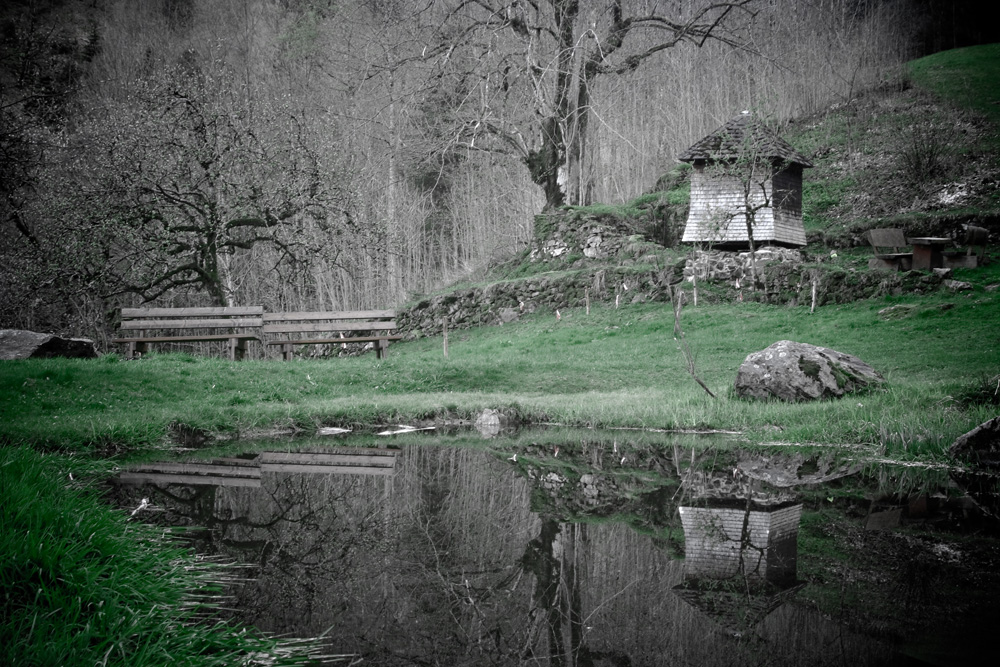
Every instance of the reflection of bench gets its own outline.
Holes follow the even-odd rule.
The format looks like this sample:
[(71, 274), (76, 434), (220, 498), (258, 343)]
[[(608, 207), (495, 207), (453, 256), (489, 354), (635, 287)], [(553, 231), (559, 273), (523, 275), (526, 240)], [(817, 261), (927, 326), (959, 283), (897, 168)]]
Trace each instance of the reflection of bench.
[(908, 244), (902, 230), (891, 228), (873, 229), (866, 232), (865, 236), (875, 253), (875, 257), (869, 260), (869, 268), (874, 269), (880, 268), (894, 270), (910, 270), (913, 258), (912, 252), (900, 252), (901, 248), (906, 248)]
[(120, 329), (124, 335), (111, 342), (127, 345), (127, 356), (132, 359), (145, 353), (151, 343), (226, 341), (228, 345), (228, 355), (233, 361), (245, 357), (247, 341), (259, 339), (259, 329), (262, 325), (263, 308), (259, 306), (247, 307), (140, 308), (122, 308)]
[(351, 448), (334, 453), (324, 452), (262, 452), (259, 457), (261, 471), (266, 473), (354, 474), (367, 475), (393, 475), (398, 449)]
[(338, 345), (350, 343), (374, 343), (378, 359), (384, 358), (390, 341), (402, 339), (401, 335), (388, 333), (396, 328), (395, 312), (391, 310), (361, 311), (301, 312), (267, 313), (263, 315), (263, 332), (268, 338), (265, 345), (281, 345), (284, 360), (292, 360), (295, 346), (324, 344), (329, 345)]

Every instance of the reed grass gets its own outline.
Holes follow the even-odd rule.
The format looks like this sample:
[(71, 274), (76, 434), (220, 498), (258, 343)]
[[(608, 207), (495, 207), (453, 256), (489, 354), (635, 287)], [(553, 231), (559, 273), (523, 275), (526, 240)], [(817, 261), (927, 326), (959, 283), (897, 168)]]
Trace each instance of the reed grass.
[(227, 624), (217, 616), (223, 584), (234, 575), (227, 566), (195, 557), (179, 545), (167, 530), (129, 521), (129, 516), (102, 503), (94, 492), (79, 483), (80, 462), (38, 452), (26, 447), (0, 448), (0, 647), (5, 657), (2, 664), (22, 666), (189, 665), (209, 666), (306, 664), (320, 653), (318, 642), (277, 640)]

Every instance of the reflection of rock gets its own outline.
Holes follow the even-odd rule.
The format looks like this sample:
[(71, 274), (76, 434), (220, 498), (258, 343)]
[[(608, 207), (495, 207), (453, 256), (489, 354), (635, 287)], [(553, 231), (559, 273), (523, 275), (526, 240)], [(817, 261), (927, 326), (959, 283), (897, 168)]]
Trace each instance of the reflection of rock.
[(949, 450), (952, 456), (963, 463), (972, 466), (973, 470), (952, 472), (951, 476), (975, 501), (982, 510), (996, 518), (1000, 518), (1000, 445), (1000, 416), (987, 421), (959, 437), (951, 446)]
[(508, 425), (508, 421), (505, 415), (494, 409), (487, 409), (477, 416), (475, 423), (475, 427), (483, 437), (489, 438), (497, 435)]
[(822, 483), (857, 473), (863, 466), (858, 463), (840, 463), (832, 454), (818, 457), (809, 457), (802, 453), (783, 454), (774, 455), (750, 454), (742, 456), (737, 469), (747, 477), (765, 482), (776, 487), (786, 488), (801, 485)]
[(22, 330), (4, 329), (0, 331), (0, 360), (9, 360), (35, 358), (66, 357), (75, 358), (93, 358), (97, 356), (93, 340), (79, 338), (65, 338), (51, 334), (45, 334)]
[(735, 384), (736, 393), (743, 398), (763, 399), (776, 398), (790, 402), (837, 397), (859, 390), (871, 384), (881, 383), (885, 380), (870, 366), (856, 357), (826, 348), (785, 340), (773, 344), (764, 350), (750, 354), (739, 368)]

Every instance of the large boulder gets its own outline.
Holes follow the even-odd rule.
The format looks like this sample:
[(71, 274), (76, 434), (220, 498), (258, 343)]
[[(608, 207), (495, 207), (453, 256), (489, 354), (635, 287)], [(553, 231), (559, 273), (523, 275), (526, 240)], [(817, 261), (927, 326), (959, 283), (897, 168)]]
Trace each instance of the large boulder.
[(79, 338), (65, 338), (51, 334), (38, 333), (24, 330), (4, 329), (0, 331), (0, 360), (13, 360), (35, 358), (66, 357), (79, 358), (93, 358), (98, 357), (93, 340)]
[(971, 496), (979, 507), (996, 519), (1000, 519), (1000, 476), (996, 473), (1000, 472), (1000, 415), (983, 423), (956, 439), (949, 449), (952, 456), (967, 467), (952, 470), (950, 474), (954, 481)]
[(870, 366), (856, 357), (830, 349), (803, 343), (784, 340), (775, 343), (761, 351), (749, 354), (739, 369), (735, 383), (736, 394), (744, 398), (763, 399), (776, 398), (792, 402), (839, 397), (874, 384), (884, 383), (884, 378)]
[(1000, 415), (983, 423), (956, 439), (950, 447), (951, 455), (963, 462), (974, 466), (1000, 472)]

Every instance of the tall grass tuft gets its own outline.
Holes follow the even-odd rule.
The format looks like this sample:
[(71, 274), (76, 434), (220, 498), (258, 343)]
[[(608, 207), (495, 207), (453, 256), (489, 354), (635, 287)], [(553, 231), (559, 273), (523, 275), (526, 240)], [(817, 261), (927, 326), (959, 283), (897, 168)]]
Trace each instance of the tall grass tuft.
[(5, 655), (4, 664), (24, 666), (189, 665), (210, 666), (308, 664), (317, 653), (318, 643), (303, 641), (279, 641), (235, 626), (218, 618), (221, 585), (232, 572), (224, 565), (199, 559), (182, 547), (165, 530), (130, 521), (126, 514), (103, 505), (93, 491), (72, 487), (66, 460), (41, 454), (25, 447), (0, 449), (0, 645)]

